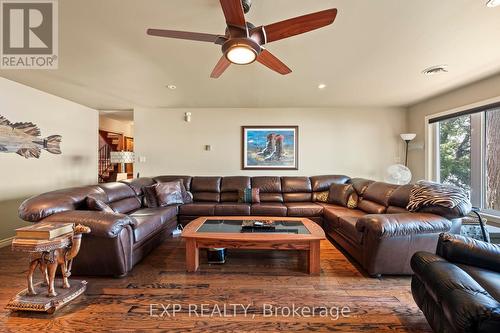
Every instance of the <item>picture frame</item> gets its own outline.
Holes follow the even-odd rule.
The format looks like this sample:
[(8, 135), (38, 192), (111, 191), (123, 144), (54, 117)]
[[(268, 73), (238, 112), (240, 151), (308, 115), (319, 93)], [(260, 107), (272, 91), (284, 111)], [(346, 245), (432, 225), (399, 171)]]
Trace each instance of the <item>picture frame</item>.
[(298, 143), (299, 130), (298, 126), (241, 126), (242, 140), (241, 148), (242, 156), (242, 170), (298, 170)]

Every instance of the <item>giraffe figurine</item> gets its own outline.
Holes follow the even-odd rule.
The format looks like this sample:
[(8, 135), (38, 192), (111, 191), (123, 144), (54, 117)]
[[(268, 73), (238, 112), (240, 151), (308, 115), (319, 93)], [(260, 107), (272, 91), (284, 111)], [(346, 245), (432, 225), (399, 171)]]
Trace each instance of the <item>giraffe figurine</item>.
[(33, 283), (33, 276), (35, 271), (38, 266), (48, 287), (48, 296), (53, 297), (57, 296), (57, 294), (54, 287), (55, 277), (58, 265), (61, 265), (61, 269), (63, 277), (63, 282), (62, 287), (66, 289), (70, 288), (68, 278), (71, 274), (71, 266), (73, 258), (75, 258), (80, 250), (82, 235), (92, 232), (89, 227), (82, 225), (78, 225), (74, 227), (74, 232), (70, 245), (66, 247), (39, 253), (33, 253), (30, 258), (30, 263), (27, 277), (28, 287), (28, 295), (36, 295)]

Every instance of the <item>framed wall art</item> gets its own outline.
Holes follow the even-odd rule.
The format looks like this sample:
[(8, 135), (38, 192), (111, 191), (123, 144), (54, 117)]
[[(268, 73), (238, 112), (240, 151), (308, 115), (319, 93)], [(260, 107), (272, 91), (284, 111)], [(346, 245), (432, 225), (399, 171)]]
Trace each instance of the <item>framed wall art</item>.
[(298, 170), (298, 126), (242, 126), (242, 169), (247, 170), (281, 170), (285, 169), (294, 170)]

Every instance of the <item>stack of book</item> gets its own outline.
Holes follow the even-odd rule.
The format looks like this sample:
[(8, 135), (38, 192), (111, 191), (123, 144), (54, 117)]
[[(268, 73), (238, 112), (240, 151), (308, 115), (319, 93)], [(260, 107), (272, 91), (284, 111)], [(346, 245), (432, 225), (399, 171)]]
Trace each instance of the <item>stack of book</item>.
[(59, 248), (67, 245), (70, 243), (70, 239), (73, 233), (74, 223), (57, 223), (41, 222), (31, 226), (29, 226), (16, 229), (16, 235), (12, 243), (12, 249), (16, 250), (33, 252), (44, 251), (55, 248)]

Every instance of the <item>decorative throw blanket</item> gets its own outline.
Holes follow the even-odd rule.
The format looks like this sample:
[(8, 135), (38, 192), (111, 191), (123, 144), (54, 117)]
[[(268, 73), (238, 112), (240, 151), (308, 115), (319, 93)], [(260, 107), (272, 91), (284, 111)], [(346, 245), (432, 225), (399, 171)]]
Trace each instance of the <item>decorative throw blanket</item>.
[(409, 202), (407, 208), (408, 211), (417, 211), (422, 208), (432, 206), (440, 206), (452, 209), (456, 207), (459, 211), (466, 212), (470, 211), (471, 207), (471, 204), (469, 200), (468, 195), (463, 189), (453, 186), (420, 180), (411, 190), (410, 193)]

